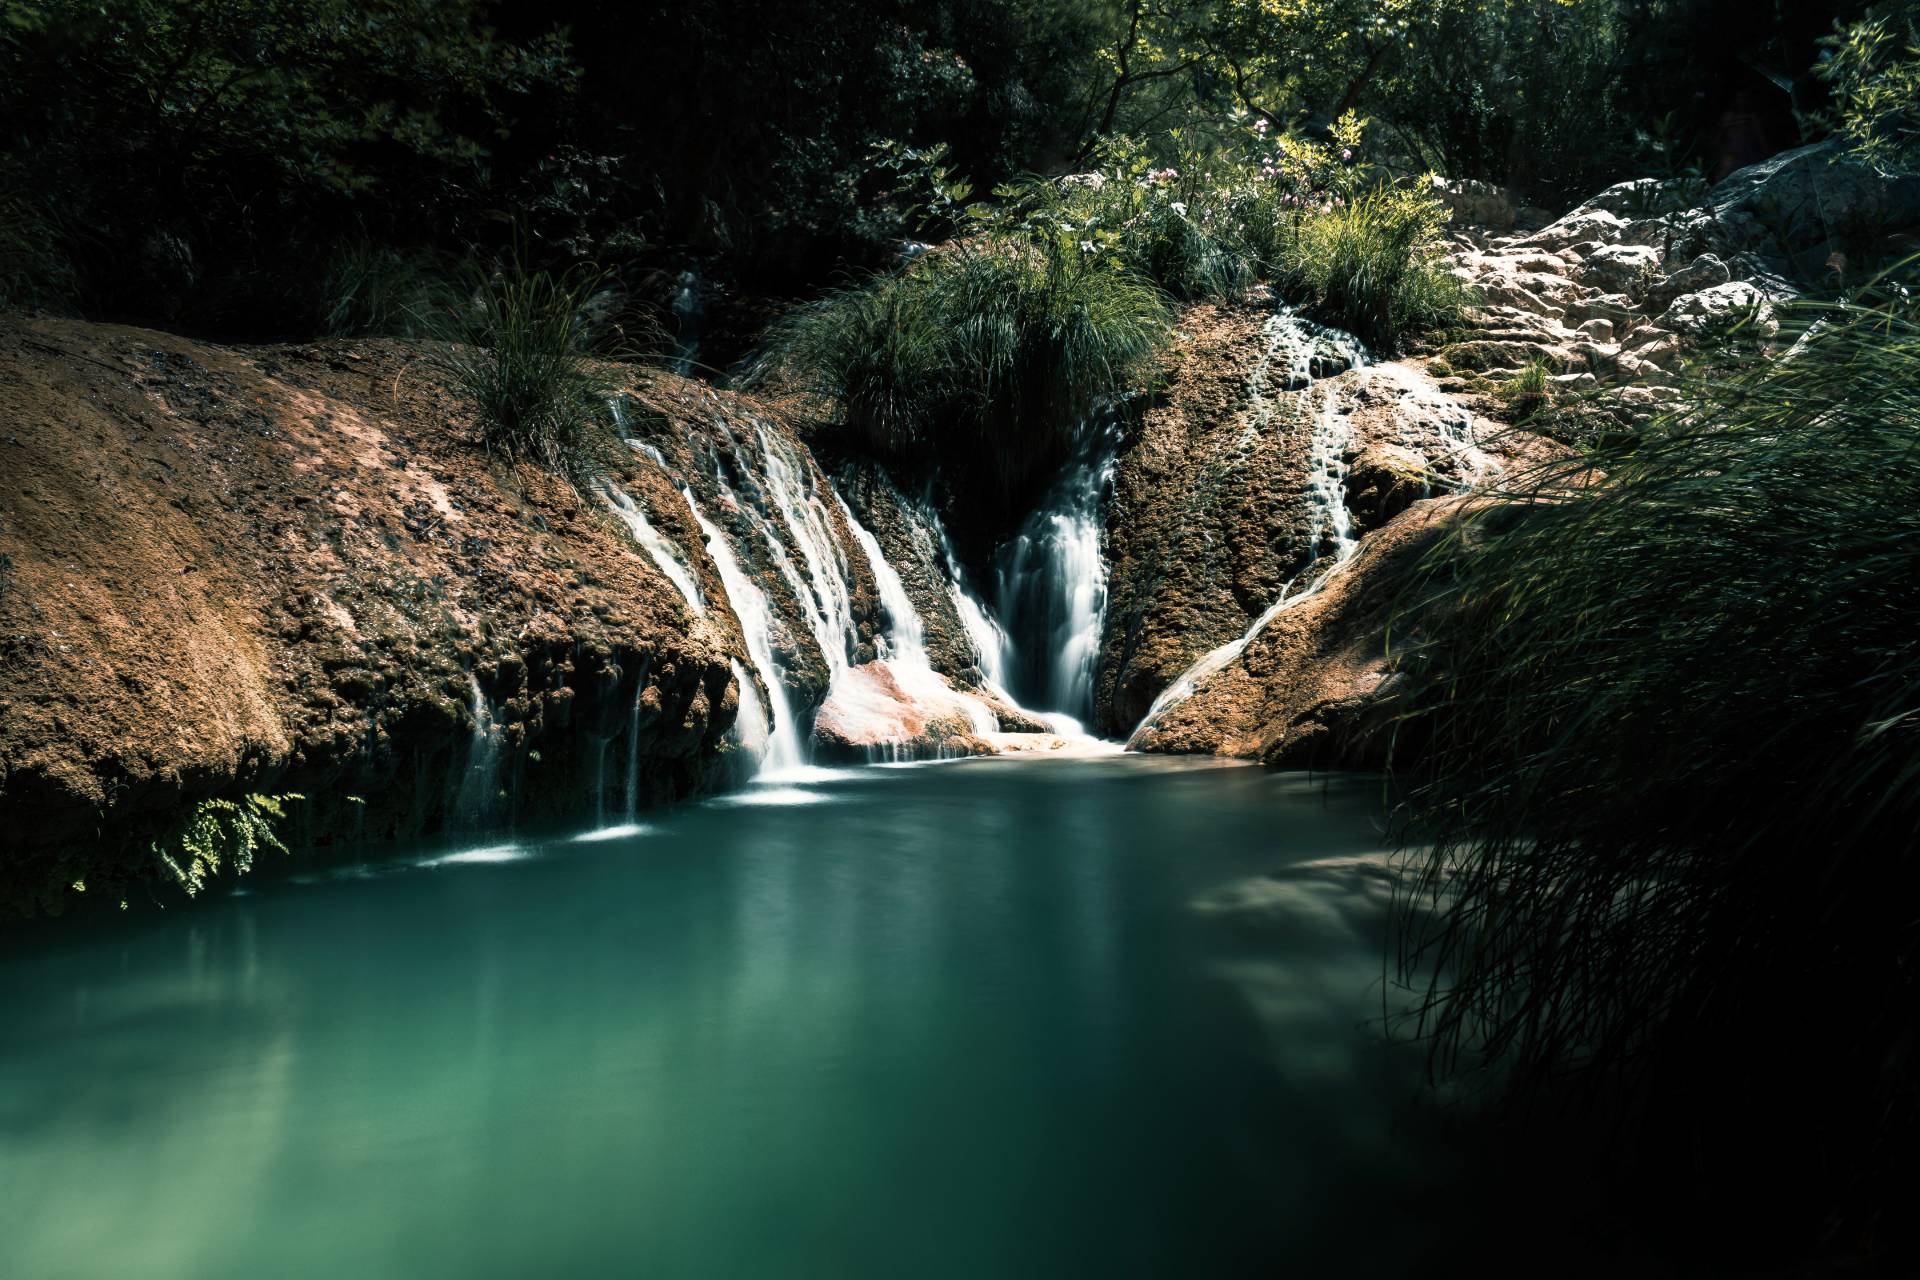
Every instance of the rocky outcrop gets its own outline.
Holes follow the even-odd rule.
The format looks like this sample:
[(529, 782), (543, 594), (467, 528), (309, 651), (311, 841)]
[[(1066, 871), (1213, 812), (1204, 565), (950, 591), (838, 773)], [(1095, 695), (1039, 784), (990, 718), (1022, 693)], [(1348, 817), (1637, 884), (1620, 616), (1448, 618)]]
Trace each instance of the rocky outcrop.
[(1181, 322), (1182, 345), (1167, 389), (1142, 414), (1120, 454), (1108, 520), (1109, 599), (1099, 669), (1096, 711), (1101, 731), (1122, 738), (1130, 735), (1162, 692), (1200, 658), (1241, 636), (1284, 593), (1303, 590), (1332, 561), (1334, 528), (1314, 478), (1317, 439), (1330, 443), (1329, 467), (1353, 537), (1379, 527), (1421, 499), (1462, 488), (1494, 469), (1517, 444), (1461, 401), (1445, 394), (1417, 361), (1376, 364), (1330, 361), (1322, 344), (1283, 333), (1287, 317), (1267, 300), (1241, 307), (1195, 307)]
[(1453, 388), (1465, 391), (1477, 380), (1499, 384), (1534, 364), (1546, 366), (1554, 393), (1580, 393), (1586, 407), (1607, 413), (1622, 426), (1636, 429), (1679, 401), (1681, 365), (1705, 338), (1736, 331), (1764, 345), (1779, 329), (1776, 306), (1806, 284), (1842, 285), (1910, 242), (1920, 223), (1920, 179), (1887, 180), (1828, 142), (1791, 151), (1737, 172), (1701, 195), (1683, 183), (1644, 179), (1617, 184), (1540, 229), (1516, 228), (1510, 205), (1476, 184), (1444, 184), (1440, 192), (1455, 214), (1454, 270), (1481, 295), (1472, 338), (1440, 351), (1441, 368), (1464, 376)]
[(978, 688), (982, 677), (979, 654), (959, 614), (951, 584), (958, 569), (951, 549), (944, 545), (928, 514), (931, 504), (909, 500), (882, 468), (865, 459), (845, 460), (836, 470), (837, 489), (863, 525), (872, 532), (890, 564), (897, 570), (922, 626), (924, 644), (933, 667), (967, 688)]
[(1420, 500), (1367, 538), (1353, 558), (1279, 612), (1250, 640), (1241, 655), (1144, 728), (1131, 745), (1145, 752), (1226, 754), (1287, 768), (1377, 768), (1385, 763), (1393, 726), (1390, 626), (1407, 572), (1433, 543), (1461, 499)]
[(304, 845), (620, 808), (630, 774), (637, 804), (685, 794), (716, 779), (740, 694), (730, 667), (736, 626), (722, 616), (697, 617), (611, 515), (550, 474), (491, 465), (462, 415), (415, 354), (385, 343), (232, 349), (141, 331), (39, 319), (0, 321), (0, 648), (0, 902), (57, 910), (80, 882), (99, 895), (158, 875), (146, 844), (199, 799), (248, 792), (302, 792), (288, 834)]

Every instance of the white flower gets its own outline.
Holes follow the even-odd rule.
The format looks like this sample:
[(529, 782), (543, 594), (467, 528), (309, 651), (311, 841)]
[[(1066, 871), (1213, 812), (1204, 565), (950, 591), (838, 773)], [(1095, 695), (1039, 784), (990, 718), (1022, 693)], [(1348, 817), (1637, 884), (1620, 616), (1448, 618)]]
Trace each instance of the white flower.
[(1187, 212), (1187, 206), (1184, 202), (1178, 201), (1173, 201), (1170, 206), (1176, 213), (1184, 217)]
[(1089, 240), (1081, 240), (1079, 246), (1082, 251), (1086, 253), (1091, 253), (1095, 251), (1095, 246), (1093, 242)]

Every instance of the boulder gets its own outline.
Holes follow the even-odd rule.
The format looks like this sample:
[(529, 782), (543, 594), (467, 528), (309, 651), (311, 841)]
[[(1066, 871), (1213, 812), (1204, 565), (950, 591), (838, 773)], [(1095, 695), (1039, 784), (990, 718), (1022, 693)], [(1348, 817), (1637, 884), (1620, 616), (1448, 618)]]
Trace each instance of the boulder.
[(1512, 194), (1504, 188), (1479, 180), (1446, 178), (1436, 175), (1432, 181), (1431, 194), (1448, 207), (1454, 221), (1501, 230), (1513, 228), (1517, 218), (1517, 206)]
[(1672, 333), (1696, 337), (1729, 330), (1745, 324), (1761, 336), (1770, 336), (1778, 330), (1769, 295), (1752, 283), (1745, 281), (1731, 281), (1677, 297), (1659, 318), (1659, 325)]
[(1601, 246), (1587, 256), (1578, 271), (1582, 282), (1610, 293), (1621, 293), (1634, 298), (1643, 293), (1658, 276), (1662, 255), (1650, 246), (1630, 244)]

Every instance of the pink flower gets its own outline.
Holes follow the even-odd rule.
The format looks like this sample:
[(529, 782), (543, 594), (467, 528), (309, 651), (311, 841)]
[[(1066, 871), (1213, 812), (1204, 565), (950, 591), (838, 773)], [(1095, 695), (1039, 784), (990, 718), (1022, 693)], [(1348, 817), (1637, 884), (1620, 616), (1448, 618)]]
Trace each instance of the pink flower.
[(1349, 162), (1353, 159), (1353, 151), (1349, 148), (1342, 149), (1341, 160)]

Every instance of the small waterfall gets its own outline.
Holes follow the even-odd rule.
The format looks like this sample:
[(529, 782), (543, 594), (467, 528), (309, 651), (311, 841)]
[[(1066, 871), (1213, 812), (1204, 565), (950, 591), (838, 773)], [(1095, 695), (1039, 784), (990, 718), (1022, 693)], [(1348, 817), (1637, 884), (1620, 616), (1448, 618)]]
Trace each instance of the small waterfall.
[[(1326, 383), (1329, 376), (1365, 365), (1369, 355), (1358, 339), (1341, 331), (1312, 326), (1284, 306), (1262, 328), (1268, 346), (1249, 377), (1247, 440), (1254, 438), (1270, 424), (1278, 409), (1288, 405), (1311, 424), (1306, 494), (1313, 508), (1314, 521), (1308, 540), (1308, 567), (1315, 566), (1328, 551), (1334, 563), (1316, 576), (1307, 590), (1293, 595), (1296, 578), (1284, 585), (1279, 596), (1240, 637), (1204, 655), (1158, 695), (1129, 739), (1129, 746), (1168, 709), (1186, 700), (1208, 678), (1233, 663), (1280, 614), (1316, 594), (1349, 560), (1358, 547), (1346, 501), (1347, 451), (1352, 442), (1352, 426)], [(1284, 374), (1284, 382), (1276, 378), (1276, 368)]]
[(1084, 424), (1076, 451), (1059, 482), (1019, 533), (998, 555), (997, 611), (1011, 644), (1003, 646), (1003, 671), (1009, 690), (1030, 705), (1045, 707), (1082, 721), (1092, 716), (1094, 670), (1107, 600), (1107, 577), (1102, 551), (1106, 501), (1114, 473), (1120, 436), (1118, 414), (1108, 409)]
[(470, 710), (473, 726), (466, 760), (450, 819), (471, 828), (480, 826), (485, 822), (499, 789), (501, 743), (485, 696), (476, 676), (469, 671)]
[(606, 480), (595, 485), (603, 504), (626, 524), (637, 542), (660, 570), (674, 585), (696, 616), (705, 616), (705, 600), (695, 572), (677, 545), (660, 533), (649, 521), (645, 512), (624, 489)]
[[(770, 715), (762, 716), (764, 751), (761, 760), (763, 772), (777, 773), (801, 768), (805, 758), (805, 745), (772, 652), (772, 612), (765, 593), (745, 574), (727, 536), (703, 514), (690, 488), (682, 493), (703, 533), (735, 615), (739, 620), (750, 657), (769, 704)], [(743, 718), (747, 701), (757, 702), (752, 683), (742, 679), (741, 696)], [(735, 678), (745, 677), (735, 663)]]
[(737, 661), (729, 660), (732, 672), (739, 689), (739, 707), (733, 731), (734, 740), (754, 761), (761, 762), (768, 758), (770, 746), (770, 732), (766, 712), (755, 689), (754, 681)]
[(756, 420), (753, 425), (763, 466), (761, 479), (807, 568), (804, 582), (783, 545), (763, 520), (759, 521), (778, 562), (808, 614), (809, 622), (835, 681), (845, 672), (858, 645), (858, 632), (853, 618), (849, 563), (833, 532), (830, 511), (812, 483), (802, 460), (785, 441), (775, 438), (765, 424)]
[[(627, 731), (627, 753), (624, 798), (624, 810), (627, 821), (631, 823), (636, 819), (639, 806), (639, 736), (641, 713), (640, 689), (638, 683), (630, 709)], [(743, 700), (750, 691), (743, 686)]]
[(896, 569), (888, 562), (876, 538), (858, 520), (842, 500), (842, 510), (848, 525), (868, 558), (890, 623), (888, 636), (880, 645), (880, 656), (904, 692), (924, 706), (938, 707), (943, 704), (958, 708), (966, 717), (972, 732), (979, 735), (995, 733), (999, 727), (998, 717), (982, 701), (956, 689), (932, 668), (925, 645), (924, 624), (907, 593)]
[(675, 322), (677, 351), (672, 364), (673, 373), (683, 376), (689, 376), (696, 364), (700, 348), (701, 324), (704, 317), (704, 304), (700, 278), (696, 272), (691, 269), (681, 272), (676, 282), (676, 291), (669, 308)]

